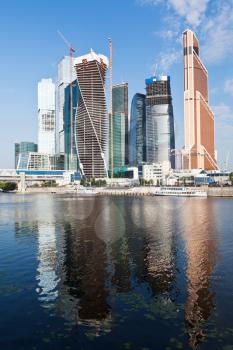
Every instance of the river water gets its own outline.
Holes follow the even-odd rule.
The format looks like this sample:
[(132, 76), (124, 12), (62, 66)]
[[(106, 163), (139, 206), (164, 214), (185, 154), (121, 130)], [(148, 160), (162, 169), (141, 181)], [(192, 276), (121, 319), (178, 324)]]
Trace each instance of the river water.
[(0, 350), (57, 349), (97, 349), (164, 350), (179, 349), (233, 349), (233, 199), (207, 198), (129, 197), (81, 197), (45, 194), (21, 195), (0, 193)]

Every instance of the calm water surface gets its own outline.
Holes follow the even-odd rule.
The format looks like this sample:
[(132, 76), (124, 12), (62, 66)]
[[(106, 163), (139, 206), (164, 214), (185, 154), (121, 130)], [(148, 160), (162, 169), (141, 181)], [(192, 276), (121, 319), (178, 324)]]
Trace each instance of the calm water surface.
[(118, 197), (82, 198), (68, 196), (43, 194), (29, 195), (0, 194), (0, 350), (57, 349), (130, 349), (134, 350), (185, 349), (233, 349), (233, 199), (224, 199), (147, 197), (135, 198)]

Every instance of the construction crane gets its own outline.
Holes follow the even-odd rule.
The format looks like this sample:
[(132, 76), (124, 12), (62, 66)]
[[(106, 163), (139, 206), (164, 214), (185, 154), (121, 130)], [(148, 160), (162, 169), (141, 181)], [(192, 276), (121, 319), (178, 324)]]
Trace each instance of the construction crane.
[(109, 45), (110, 57), (109, 67), (110, 73), (110, 81), (109, 85), (110, 91), (110, 126), (111, 146), (110, 144), (111, 150), (111, 178), (113, 178), (113, 169), (114, 165), (113, 156), (113, 118), (112, 111), (113, 113), (112, 106), (112, 41), (110, 37), (108, 40)]
[(226, 158), (224, 169), (227, 173), (228, 170), (229, 160), (230, 152), (228, 151)]
[(75, 51), (75, 50), (72, 45), (58, 29), (57, 32), (58, 34), (69, 49), (70, 65), (70, 135), (71, 159), (72, 162), (73, 158), (73, 101), (72, 97), (73, 93), (72, 89), (73, 77), (73, 54)]

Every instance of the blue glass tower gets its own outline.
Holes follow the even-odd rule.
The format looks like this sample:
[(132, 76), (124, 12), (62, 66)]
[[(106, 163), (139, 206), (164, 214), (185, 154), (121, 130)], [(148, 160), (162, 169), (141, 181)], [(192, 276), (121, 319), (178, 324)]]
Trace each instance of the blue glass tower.
[[(112, 93), (112, 115), (109, 121), (109, 168), (111, 172), (113, 164), (113, 168), (125, 166), (129, 162), (128, 157), (128, 83), (123, 83), (113, 86)], [(111, 126), (112, 128), (112, 136), (111, 133)], [(111, 159), (113, 155), (113, 160)]]
[[(78, 87), (77, 80), (74, 80), (72, 86), (72, 119), (71, 121), (70, 112), (71, 111), (70, 104), (70, 85), (65, 88), (64, 112), (64, 140), (65, 162), (65, 170), (78, 170), (79, 166), (78, 161), (77, 148), (76, 131), (75, 133), (76, 127), (76, 109), (78, 105), (79, 95), (80, 97), (80, 92)], [(72, 127), (70, 126), (72, 122)], [(72, 130), (72, 135), (70, 134)]]
[(172, 168), (175, 168), (175, 156), (174, 152), (175, 146), (174, 123), (172, 100), (170, 82), (170, 76), (161, 76), (157, 77), (152, 77), (145, 80), (146, 86), (146, 163), (155, 163), (170, 162)]
[(146, 160), (146, 149), (145, 145), (146, 131), (145, 126), (146, 128), (145, 119), (146, 121), (145, 106), (145, 102), (146, 96), (140, 93), (136, 93), (132, 99), (131, 110), (130, 123), (129, 146), (129, 159), (130, 165), (137, 165), (142, 162)]

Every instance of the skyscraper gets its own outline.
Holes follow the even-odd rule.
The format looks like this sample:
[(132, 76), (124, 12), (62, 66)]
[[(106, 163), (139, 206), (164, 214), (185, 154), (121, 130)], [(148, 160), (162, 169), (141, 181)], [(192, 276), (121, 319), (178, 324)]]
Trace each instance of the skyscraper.
[(199, 56), (199, 43), (197, 38), (191, 30), (187, 30), (183, 33), (184, 63), (184, 111), (185, 147), (185, 167), (191, 169), (200, 168), (208, 170), (218, 169), (215, 157), (214, 126), (214, 116), (208, 104), (208, 73)]
[(64, 154), (65, 150), (64, 139), (64, 116), (65, 94), (65, 90), (70, 84), (72, 78), (73, 82), (76, 78), (74, 66), (71, 67), (71, 62), (69, 56), (64, 56), (58, 64), (58, 80), (56, 90), (56, 130), (57, 128), (56, 137), (56, 153)]
[[(64, 95), (64, 131), (63, 129), (64, 137), (64, 153), (65, 159), (64, 166), (65, 170), (77, 170), (79, 167), (78, 156), (78, 152), (76, 143), (76, 139), (75, 135), (76, 135), (75, 125), (76, 109), (79, 101), (80, 93), (77, 82), (75, 79), (72, 84), (72, 98), (70, 91), (70, 84), (65, 88)], [(71, 97), (72, 99), (72, 120), (70, 114), (71, 110), (70, 105), (71, 107)], [(71, 126), (72, 123), (72, 128)]]
[(77, 78), (78, 86), (80, 93), (76, 110), (75, 123), (75, 137), (80, 169), (82, 174), (89, 178), (93, 177), (102, 178), (107, 176), (108, 166), (108, 118), (105, 91), (105, 83), (106, 73), (108, 66), (108, 58), (102, 55), (98, 55), (91, 50), (89, 54), (76, 58), (74, 62)]
[[(128, 83), (123, 83), (113, 86), (112, 91), (112, 120), (113, 121), (109, 120), (109, 139), (110, 143), (109, 148), (109, 167), (111, 171), (112, 167), (114, 168), (123, 166), (128, 163)], [(112, 136), (111, 133), (111, 127), (112, 129)], [(113, 154), (113, 160), (111, 159)]]
[(56, 132), (55, 127), (55, 85), (52, 81), (52, 79), (42, 79), (38, 84), (38, 152), (41, 153), (53, 155), (55, 154), (55, 136)]
[(140, 93), (136, 93), (132, 100), (131, 107), (130, 122), (129, 145), (129, 159), (130, 165), (137, 165), (145, 160), (146, 156), (145, 151), (145, 117), (146, 119), (145, 112), (145, 95)]
[(152, 77), (146, 80), (146, 163), (170, 162), (173, 169), (175, 166), (175, 158), (174, 151), (175, 147), (174, 122), (172, 100), (170, 82), (170, 76), (162, 76), (158, 77)]

